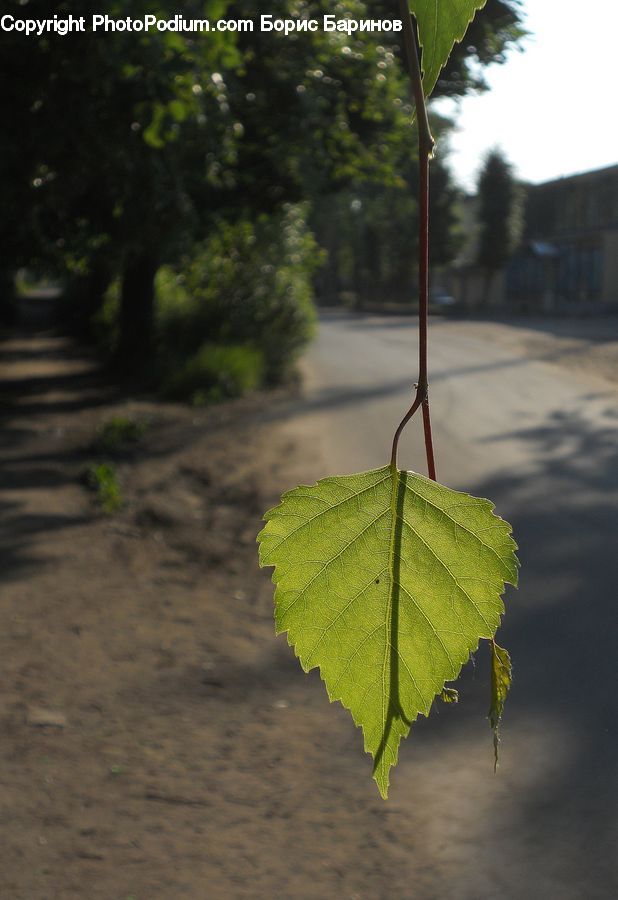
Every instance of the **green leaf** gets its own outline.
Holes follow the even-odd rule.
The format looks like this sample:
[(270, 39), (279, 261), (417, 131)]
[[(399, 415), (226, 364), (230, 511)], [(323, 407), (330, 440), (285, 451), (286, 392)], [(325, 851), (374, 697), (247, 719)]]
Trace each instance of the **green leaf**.
[(481, 638), (493, 638), (504, 609), (501, 597), (506, 581), (516, 585), (518, 566), (510, 526), (492, 513), (492, 503), (449, 489), (413, 472), (395, 472), (389, 466), (355, 475), (327, 478), (310, 487), (303, 485), (283, 495), (281, 504), (265, 514), (266, 524), (259, 536), (261, 566), (274, 566), (276, 632), (286, 631), (305, 672), (319, 665), (331, 701), (340, 700), (363, 730), (365, 748), (374, 758), (374, 777), (382, 794), (386, 798), (390, 766), (397, 764), (398, 746), (419, 714), (428, 715), (435, 697), (443, 692), (445, 682), (455, 679)]
[(410, 9), (417, 20), (419, 39), (422, 50), (421, 64), (423, 72), (423, 83), (425, 96), (429, 97), (438, 79), (440, 72), (446, 63), (455, 43), (462, 40), (470, 23), (478, 10), (486, 4), (487, 0), (409, 0)]
[(494, 734), (494, 771), (496, 771), (498, 764), (500, 735), (499, 731), (506, 698), (512, 682), (512, 663), (508, 651), (498, 645), (492, 639), (491, 646), (491, 703), (489, 713), (490, 724)]
[(457, 690), (453, 688), (444, 688), (440, 695), (440, 699), (447, 704), (459, 703), (459, 694)]

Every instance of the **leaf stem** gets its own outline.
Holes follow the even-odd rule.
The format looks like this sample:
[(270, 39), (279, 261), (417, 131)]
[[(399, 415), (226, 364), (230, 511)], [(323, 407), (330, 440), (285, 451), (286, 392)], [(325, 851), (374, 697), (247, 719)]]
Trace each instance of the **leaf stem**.
[(398, 444), (403, 428), (422, 405), (424, 437), (429, 478), (436, 480), (435, 464), (428, 394), (428, 309), (429, 287), (429, 163), (433, 153), (434, 141), (430, 129), (423, 87), (415, 25), (406, 0), (399, 0), (402, 22), (406, 59), (415, 105), (419, 136), (419, 255), (418, 259), (419, 293), (419, 374), (414, 402), (402, 420), (394, 435), (391, 458), (391, 467), (396, 471)]
[(429, 400), (427, 396), (422, 406), (425, 446), (429, 478), (435, 481), (437, 480), (434, 455), (430, 413)]
[(395, 474), (397, 470), (397, 450), (400, 437), (406, 425), (416, 412), (423, 402), (423, 396), (421, 395), (418, 383), (416, 386), (416, 396), (412, 405), (403, 418), (398, 426), (393, 439), (391, 458), (390, 465)]

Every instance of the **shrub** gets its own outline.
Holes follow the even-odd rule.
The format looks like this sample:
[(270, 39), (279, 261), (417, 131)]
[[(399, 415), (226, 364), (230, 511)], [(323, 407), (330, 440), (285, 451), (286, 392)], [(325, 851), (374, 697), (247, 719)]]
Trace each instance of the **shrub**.
[[(279, 383), (288, 376), (299, 353), (312, 336), (315, 319), (311, 278), (323, 256), (306, 224), (304, 206), (287, 206), (280, 213), (261, 217), (255, 222), (245, 219), (231, 223), (221, 219), (206, 240), (200, 244), (175, 267), (161, 267), (156, 276), (155, 352), (144, 375), (169, 398), (206, 402), (236, 395), (263, 385)], [(101, 349), (111, 356), (118, 345), (119, 285), (116, 280), (109, 285), (102, 308), (95, 318), (94, 325)]]
[(158, 275), (158, 331), (163, 347), (195, 352), (203, 342), (232, 345), (251, 344), (260, 350), (263, 356), (265, 382), (275, 383), (285, 378), (298, 354), (312, 335), (315, 317), (312, 295), (312, 274), (322, 258), (313, 237), (306, 226), (303, 207), (288, 205), (281, 214), (269, 217), (263, 216), (255, 223), (245, 220), (232, 224), (222, 221), (206, 242), (198, 247), (194, 256), (184, 261), (178, 275), (165, 268)]
[(200, 405), (242, 395), (259, 387), (263, 379), (263, 357), (260, 351), (248, 345), (235, 345), (221, 346), (204, 343), (196, 352), (169, 374), (162, 386), (163, 393), (171, 399), (188, 400), (195, 405)]

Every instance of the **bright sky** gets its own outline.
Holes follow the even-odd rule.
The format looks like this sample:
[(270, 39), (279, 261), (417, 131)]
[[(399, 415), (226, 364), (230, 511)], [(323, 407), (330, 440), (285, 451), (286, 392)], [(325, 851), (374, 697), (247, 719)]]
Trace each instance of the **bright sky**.
[(525, 42), (525, 53), (513, 52), (503, 66), (491, 66), (485, 73), (491, 92), (461, 100), (458, 113), (453, 101), (439, 101), (435, 109), (456, 116), (459, 130), (452, 136), (450, 161), (461, 185), (473, 190), (482, 156), (493, 146), (499, 146), (515, 166), (520, 179), (537, 182), (618, 163), (618, 58), (616, 54), (616, 37), (618, 33), (618, 0), (524, 0), (526, 27), (532, 34)]

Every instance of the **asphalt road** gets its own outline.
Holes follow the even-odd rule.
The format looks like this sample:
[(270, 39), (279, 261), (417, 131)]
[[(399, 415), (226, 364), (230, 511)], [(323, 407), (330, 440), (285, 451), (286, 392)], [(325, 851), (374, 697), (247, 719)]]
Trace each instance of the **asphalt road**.
[[(616, 714), (618, 570), (618, 392), (614, 385), (517, 353), (508, 341), (490, 341), (453, 322), (436, 322), (431, 329), (430, 364), (432, 409), (439, 479), (450, 486), (493, 499), (499, 512), (513, 524), (522, 563), (520, 591), (509, 591), (500, 641), (511, 650), (516, 676), (503, 730), (502, 763), (496, 778), (492, 772), (486, 721), (487, 656), (482, 653), (463, 675), (462, 700), (454, 714), (443, 713), (412, 735), (403, 747), (401, 769), (391, 780), (398, 815), (406, 816), (408, 803), (424, 834), (423, 847), (433, 846), (434, 867), (425, 896), (450, 897), (460, 900), (476, 898), (612, 898), (618, 896), (616, 820), (618, 816)], [(291, 425), (313, 452), (315, 463), (308, 479), (378, 467), (388, 460), (393, 430), (409, 404), (416, 371), (417, 331), (409, 319), (347, 316), (335, 313), (323, 315), (318, 338), (305, 360), (305, 394)], [(420, 420), (411, 422), (400, 449), (400, 466), (424, 472)]]

